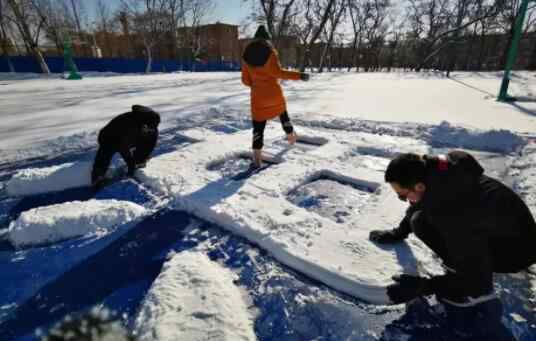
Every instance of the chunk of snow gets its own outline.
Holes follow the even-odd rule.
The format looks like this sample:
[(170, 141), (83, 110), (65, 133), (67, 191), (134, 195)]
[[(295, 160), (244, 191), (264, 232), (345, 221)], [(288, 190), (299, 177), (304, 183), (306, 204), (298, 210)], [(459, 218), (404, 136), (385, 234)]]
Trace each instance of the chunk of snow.
[(7, 182), (6, 189), (7, 194), (13, 196), (20, 196), (33, 195), (51, 192), (60, 191), (71, 188), (86, 186), (90, 186), (90, 178), (92, 167), (92, 162), (76, 162), (74, 163), (67, 163), (60, 165), (43, 168), (31, 168), (22, 170), (18, 172)]
[(431, 129), (429, 139), (432, 145), (443, 145), (447, 146), (480, 150), (485, 151), (507, 153), (515, 152), (519, 148), (526, 144), (525, 140), (519, 136), (507, 130), (471, 131), (465, 128), (454, 126), (444, 120), (441, 124)]
[(226, 341), (255, 340), (253, 316), (248, 309), (248, 305), (241, 291), (234, 283), (237, 275), (212, 261), (203, 253), (186, 251), (174, 255), (171, 259), (164, 264), (162, 272), (154, 282), (142, 305), (140, 312), (136, 320), (135, 330), (139, 340), (143, 341), (156, 340), (187, 340), (191, 341), (212, 339)]
[(109, 233), (116, 227), (143, 216), (147, 213), (147, 209), (132, 202), (112, 200), (91, 200), (84, 202), (77, 201), (36, 208), (22, 213), (17, 220), (10, 224), (7, 238), (15, 247), (19, 248), (52, 243), (81, 236), (89, 236)]

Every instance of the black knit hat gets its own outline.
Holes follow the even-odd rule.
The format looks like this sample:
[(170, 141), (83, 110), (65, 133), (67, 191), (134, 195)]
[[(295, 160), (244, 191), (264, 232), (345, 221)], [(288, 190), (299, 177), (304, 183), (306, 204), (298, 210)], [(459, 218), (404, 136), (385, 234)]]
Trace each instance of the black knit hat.
[(270, 40), (271, 38), (264, 25), (260, 25), (257, 30), (254, 37), (256, 39)]

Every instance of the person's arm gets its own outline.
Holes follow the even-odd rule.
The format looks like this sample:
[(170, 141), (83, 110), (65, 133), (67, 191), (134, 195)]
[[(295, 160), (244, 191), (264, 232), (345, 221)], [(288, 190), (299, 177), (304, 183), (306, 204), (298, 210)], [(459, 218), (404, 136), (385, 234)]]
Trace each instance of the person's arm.
[(146, 163), (149, 157), (155, 148), (157, 143), (159, 134), (158, 129), (154, 128), (146, 131), (142, 133), (141, 140), (136, 145), (136, 149), (133, 156), (136, 167), (142, 164)]
[(242, 83), (247, 86), (250, 87), (251, 87), (252, 83), (251, 76), (248, 69), (246, 64), (244, 63), (246, 62), (242, 62), (241, 72), (242, 78)]
[(414, 213), (417, 209), (417, 207), (410, 205), (406, 212), (406, 215), (400, 223), (398, 227), (391, 230), (377, 230), (371, 231), (369, 238), (371, 240), (378, 243), (383, 244), (395, 243), (403, 240), (407, 238), (412, 231), (411, 226), (411, 218)]
[(268, 62), (269, 71), (274, 77), (285, 80), (301, 80), (301, 73), (299, 72), (284, 70), (281, 66), (277, 52), (274, 50), (270, 56)]

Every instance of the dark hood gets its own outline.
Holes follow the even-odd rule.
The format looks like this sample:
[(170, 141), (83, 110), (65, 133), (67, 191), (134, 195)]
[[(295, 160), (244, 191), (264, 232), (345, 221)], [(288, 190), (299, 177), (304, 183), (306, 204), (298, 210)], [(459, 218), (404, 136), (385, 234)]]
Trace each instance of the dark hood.
[(250, 66), (255, 67), (259, 67), (264, 66), (267, 62), (272, 52), (272, 48), (271, 44), (264, 40), (257, 40), (250, 43), (246, 48), (244, 52), (243, 57), (244, 61)]
[(132, 112), (137, 114), (138, 120), (143, 124), (147, 124), (153, 127), (157, 127), (160, 123), (160, 115), (156, 112), (150, 108), (145, 106), (139, 105), (133, 105), (132, 108)]

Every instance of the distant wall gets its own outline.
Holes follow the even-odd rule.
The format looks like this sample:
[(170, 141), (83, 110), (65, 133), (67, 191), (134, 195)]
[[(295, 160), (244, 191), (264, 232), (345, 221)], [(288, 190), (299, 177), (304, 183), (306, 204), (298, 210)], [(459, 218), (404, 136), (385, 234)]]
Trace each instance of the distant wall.
[[(73, 58), (80, 72), (104, 72), (127, 73), (145, 73), (146, 61), (142, 59), (100, 58)], [(219, 71), (240, 71), (240, 65), (232, 62), (183, 62), (172, 60), (155, 60), (152, 64), (152, 72), (166, 72), (185, 71), (196, 72)], [(23, 56), (10, 57), (16, 72), (31, 73), (41, 73), (40, 69), (37, 63), (33, 57)], [(64, 58), (60, 57), (45, 57), (46, 61), (52, 73), (64, 73)], [(6, 58), (0, 58), (0, 72), (10, 72)]]

